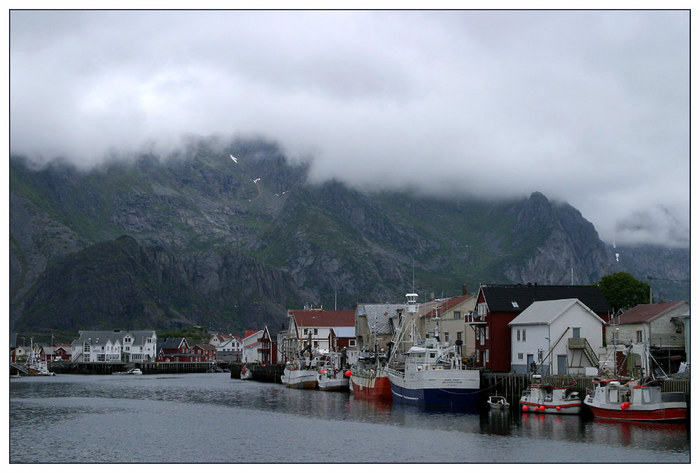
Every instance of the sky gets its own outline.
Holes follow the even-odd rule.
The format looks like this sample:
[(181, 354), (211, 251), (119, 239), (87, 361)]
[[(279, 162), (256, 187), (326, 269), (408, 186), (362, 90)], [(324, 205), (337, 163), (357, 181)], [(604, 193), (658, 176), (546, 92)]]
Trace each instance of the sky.
[(569, 202), (594, 224), (602, 239), (610, 244), (650, 243), (687, 248), (690, 234), (690, 12), (682, 10), (554, 10), (393, 10), (383, 11), (357, 10), (250, 11), (136, 10), (108, 11), (11, 11), (9, 39), (10, 84), (10, 151), (44, 163), (60, 156), (86, 169), (113, 155), (128, 157), (146, 148), (168, 153), (181, 145), (184, 136), (264, 137), (277, 142), (292, 160), (309, 160), (312, 180), (335, 178), (362, 189), (408, 188), (441, 196), (464, 195), (488, 199), (526, 197), (537, 190), (553, 201)]

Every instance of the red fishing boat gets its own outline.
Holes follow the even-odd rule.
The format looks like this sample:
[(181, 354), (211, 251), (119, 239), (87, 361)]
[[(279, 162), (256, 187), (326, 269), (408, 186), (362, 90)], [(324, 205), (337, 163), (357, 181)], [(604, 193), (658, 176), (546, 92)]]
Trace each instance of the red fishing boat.
[(682, 422), (686, 420), (687, 414), (687, 403), (683, 392), (661, 392), (661, 380), (649, 379), (641, 382), (627, 379), (595, 379), (594, 388), (590, 390), (584, 399), (584, 403), (597, 418), (632, 421)]
[(391, 386), (384, 368), (386, 361), (384, 354), (372, 354), (360, 357), (357, 364), (351, 369), (350, 380), (350, 388), (355, 398), (362, 399), (367, 399), (392, 400)]

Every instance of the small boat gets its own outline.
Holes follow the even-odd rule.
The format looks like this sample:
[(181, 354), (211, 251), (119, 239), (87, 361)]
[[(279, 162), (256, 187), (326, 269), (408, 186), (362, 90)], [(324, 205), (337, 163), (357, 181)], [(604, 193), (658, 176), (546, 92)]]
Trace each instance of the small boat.
[(504, 396), (494, 395), (488, 397), (488, 403), (491, 409), (498, 410), (504, 410), (509, 409), (510, 405)]
[(647, 379), (643, 381), (638, 381), (626, 379), (593, 379), (594, 388), (588, 392), (584, 399), (584, 403), (596, 418), (633, 421), (680, 422), (685, 421), (687, 416), (687, 403), (683, 392), (661, 392), (661, 381), (654, 379)]
[(307, 359), (303, 364), (300, 360), (296, 360), (286, 363), (283, 374), (281, 377), (282, 384), (288, 387), (298, 389), (317, 389), (318, 385), (316, 363)]
[(243, 380), (252, 380), (253, 378), (253, 370), (246, 364), (244, 364), (241, 369), (240, 375), (240, 379)]
[(520, 400), (520, 405), (523, 412), (532, 412), (548, 414), (572, 414), (577, 415), (581, 413), (582, 407), (582, 401), (578, 391), (574, 390), (575, 382), (565, 387), (556, 387), (550, 384), (540, 384), (541, 375), (534, 375), (533, 378), (535, 382), (523, 391)]
[(142, 375), (142, 371), (138, 368), (133, 368), (126, 371), (114, 372), (111, 374), (116, 375)]

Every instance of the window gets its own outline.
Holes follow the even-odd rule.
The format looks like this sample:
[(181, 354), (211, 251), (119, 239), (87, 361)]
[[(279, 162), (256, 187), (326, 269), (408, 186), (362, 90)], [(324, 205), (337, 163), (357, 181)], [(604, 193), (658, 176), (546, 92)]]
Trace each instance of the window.
[(522, 353), (518, 353), (517, 355), (517, 359), (520, 360), (524, 359), (524, 354)]
[(524, 328), (522, 331), (522, 341), (526, 341), (526, 331)]
[(638, 343), (642, 343), (642, 332), (641, 330), (637, 330), (636, 333), (636, 342)]
[(485, 329), (485, 337), (487, 341), (489, 338), (489, 326), (486, 326)]
[(484, 362), (487, 363), (489, 362), (489, 351), (487, 348), (484, 353)]
[(573, 333), (573, 338), (580, 338), (580, 327), (575, 327), (572, 329)]
[(521, 340), (521, 333), (520, 329), (517, 329), (517, 336), (516, 340), (519, 341)]
[(486, 303), (480, 303), (478, 306), (478, 315), (483, 316), (485, 316), (487, 312), (487, 307)]
[(512, 307), (515, 308), (519, 308), (518, 302), (516, 301), (511, 301)]
[(303, 334), (306, 335), (308, 335), (308, 328), (304, 328), (303, 330)]
[(462, 317), (461, 312), (462, 311), (454, 311), (453, 313), (454, 317), (452, 318), (456, 319), (460, 319)]
[(349, 346), (354, 347), (356, 345), (356, 341), (354, 340), (349, 340)]
[(316, 328), (313, 329), (313, 334), (316, 335), (318, 335), (318, 329)]

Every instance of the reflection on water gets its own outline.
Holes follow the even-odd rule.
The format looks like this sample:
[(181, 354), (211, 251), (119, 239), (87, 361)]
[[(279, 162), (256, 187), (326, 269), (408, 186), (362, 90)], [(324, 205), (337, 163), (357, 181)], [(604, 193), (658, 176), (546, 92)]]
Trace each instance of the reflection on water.
[[(278, 463), (319, 462), (330, 463), (553, 462), (557, 463), (604, 462), (689, 463), (690, 445), (687, 426), (640, 423), (603, 422), (580, 417), (522, 413), (517, 410), (470, 413), (426, 411), (416, 407), (353, 398), (351, 394), (286, 388), (281, 385), (231, 379), (226, 373), (158, 376), (90, 376), (66, 375), (47, 378), (23, 378), (10, 381), (10, 461), (14, 463), (53, 462), (221, 463), (250, 462)], [(434, 444), (441, 448), (422, 448)], [(187, 432), (173, 436), (171, 432)]]

